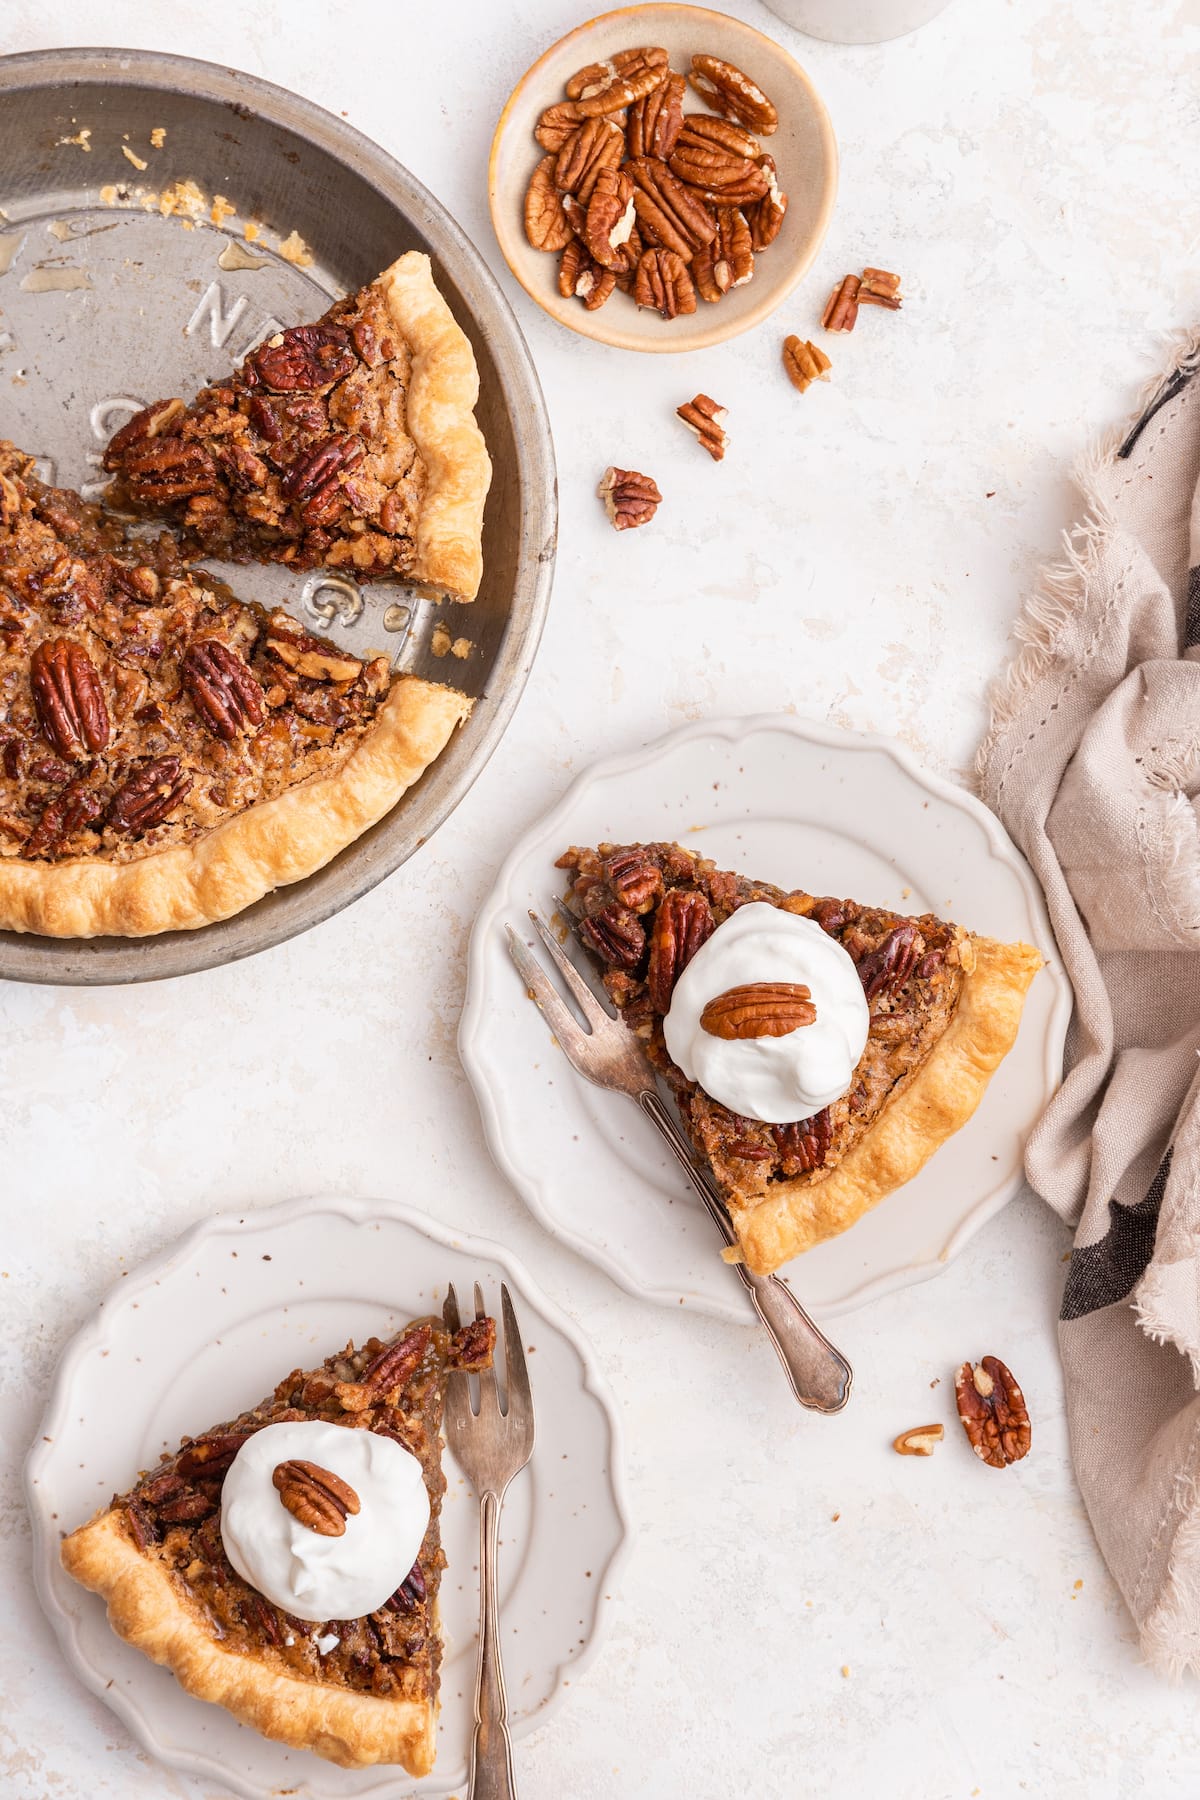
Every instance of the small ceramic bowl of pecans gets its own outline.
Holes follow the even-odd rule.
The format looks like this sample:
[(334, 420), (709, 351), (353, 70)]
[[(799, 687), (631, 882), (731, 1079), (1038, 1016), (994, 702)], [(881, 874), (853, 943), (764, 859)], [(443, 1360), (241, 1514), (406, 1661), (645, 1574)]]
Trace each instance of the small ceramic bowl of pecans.
[(827, 112), (806, 74), (783, 48), (744, 22), (697, 6), (652, 3), (603, 14), (560, 39), (523, 77), (501, 113), (489, 163), (489, 201), (497, 239), (514, 276), (541, 307), (570, 329), (617, 347), (658, 352), (694, 350), (749, 330), (779, 306), (811, 264), (827, 231), (836, 193), (837, 151)]

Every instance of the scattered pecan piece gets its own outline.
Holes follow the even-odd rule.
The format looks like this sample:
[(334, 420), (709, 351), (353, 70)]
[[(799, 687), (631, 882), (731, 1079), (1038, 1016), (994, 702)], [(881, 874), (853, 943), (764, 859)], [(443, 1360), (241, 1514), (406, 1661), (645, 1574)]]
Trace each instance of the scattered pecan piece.
[(785, 371), (793, 386), (803, 393), (816, 380), (827, 381), (831, 361), (812, 341), (805, 341), (794, 335), (785, 338), (783, 349), (783, 360)]
[(778, 111), (762, 89), (733, 64), (709, 54), (697, 54), (692, 57), (688, 79), (691, 86), (717, 112), (734, 119), (752, 131), (764, 136), (773, 134), (778, 127)]
[(929, 1457), (933, 1454), (937, 1444), (944, 1439), (944, 1427), (940, 1422), (910, 1429), (897, 1436), (893, 1442), (893, 1447), (900, 1455)]
[(638, 47), (618, 52), (614, 57), (585, 66), (567, 81), (566, 88), (568, 99), (576, 104), (585, 116), (615, 112), (633, 104), (651, 91), (663, 79), (668, 67), (668, 53), (660, 47)]
[(827, 1106), (806, 1120), (773, 1126), (771, 1130), (779, 1153), (781, 1172), (790, 1177), (805, 1173), (810, 1173), (824, 1165), (832, 1139), (832, 1118), (830, 1110)]
[(652, 245), (673, 252), (686, 262), (700, 245), (710, 242), (716, 236), (717, 224), (714, 214), (704, 202), (678, 179), (664, 162), (651, 156), (632, 159), (625, 167), (634, 185), (634, 200), (637, 219), (644, 236)]
[(1031, 1443), (1031, 1425), (1023, 1393), (1008, 1368), (995, 1356), (985, 1356), (979, 1364), (963, 1363), (956, 1378), (956, 1399), (959, 1415), (975, 1454), (989, 1466), (1002, 1468), (1027, 1456)]
[(900, 293), (901, 279), (898, 275), (882, 270), (868, 267), (863, 270), (858, 297), (860, 304), (877, 306), (892, 310), (899, 310), (902, 305), (902, 297)]
[(668, 891), (659, 907), (651, 933), (647, 978), (648, 996), (654, 1010), (663, 1015), (668, 1011), (676, 982), (695, 954), (713, 933), (716, 923), (706, 895), (674, 888)]
[(848, 333), (854, 329), (857, 318), (861, 282), (859, 277), (847, 275), (831, 294), (822, 316), (822, 325), (825, 330), (832, 333)]
[(646, 938), (645, 930), (636, 914), (620, 903), (613, 903), (580, 921), (579, 934), (583, 941), (601, 957), (610, 968), (634, 969), (640, 961), (645, 948)]
[(634, 288), (634, 297), (638, 307), (652, 307), (666, 320), (696, 312), (696, 294), (686, 263), (674, 250), (657, 248), (647, 250), (638, 262)]
[(564, 144), (558, 155), (554, 172), (554, 185), (560, 192), (573, 194), (583, 206), (587, 205), (601, 171), (606, 168), (616, 168), (622, 160), (625, 145), (624, 134), (620, 127), (607, 117), (586, 118)]
[(578, 127), (584, 116), (573, 101), (563, 101), (550, 106), (541, 114), (534, 132), (535, 139), (544, 149), (557, 155), (567, 140)]
[(716, 302), (728, 292), (749, 282), (754, 274), (754, 256), (751, 232), (745, 215), (738, 208), (720, 207), (717, 211), (718, 232), (712, 243), (701, 247), (694, 253), (691, 266), (693, 280), (699, 294), (707, 302)]
[(548, 154), (538, 164), (531, 177), (524, 204), (524, 225), (527, 238), (533, 249), (556, 252), (565, 248), (572, 235), (572, 227), (564, 207), (564, 199), (553, 183), (557, 160), (556, 155)]
[(691, 401), (677, 408), (677, 416), (685, 423), (714, 461), (723, 461), (729, 437), (723, 426), (728, 412), (705, 394), (697, 394)]
[(700, 1025), (707, 1034), (726, 1041), (782, 1037), (815, 1022), (817, 1014), (811, 999), (811, 990), (804, 984), (757, 982), (734, 987), (716, 996), (706, 1004), (701, 1013)]
[(325, 393), (357, 366), (357, 358), (348, 332), (341, 327), (330, 325), (307, 325), (290, 328), (272, 337), (243, 363), (242, 378), (250, 387), (261, 383), (275, 393)]
[(212, 733), (226, 741), (233, 741), (244, 729), (260, 727), (265, 715), (262, 688), (238, 652), (220, 640), (211, 638), (194, 641), (184, 656), (181, 667), (182, 682), (205, 724)]
[(675, 147), (684, 122), (682, 107), (686, 86), (685, 77), (671, 71), (658, 85), (631, 106), (626, 127), (628, 153), (630, 157), (651, 156), (667, 162)]
[(898, 991), (911, 975), (925, 945), (914, 925), (905, 922), (893, 929), (875, 950), (867, 953), (858, 963), (858, 972), (868, 1004)]
[(582, 300), (586, 309), (593, 312), (608, 300), (616, 286), (616, 273), (610, 269), (601, 268), (583, 242), (573, 238), (562, 253), (558, 279), (559, 292), (565, 299), (574, 296)]
[(627, 267), (628, 247), (634, 235), (636, 216), (633, 183), (623, 170), (609, 169), (601, 170), (591, 194), (584, 221), (582, 236), (590, 255), (604, 269), (620, 273)]
[(653, 518), (663, 498), (652, 478), (638, 472), (610, 466), (605, 472), (597, 491), (603, 501), (609, 518), (615, 529), (621, 531), (643, 526)]
[(31, 657), (30, 676), (36, 712), (44, 735), (61, 756), (71, 758), (82, 752), (98, 753), (109, 743), (110, 723), (102, 682), (86, 650), (78, 643), (62, 638), (38, 644)]
[(118, 789), (108, 809), (107, 822), (114, 829), (133, 836), (143, 833), (162, 823), (192, 790), (193, 778), (182, 771), (179, 757), (169, 756), (151, 759), (141, 764)]
[(357, 1515), (362, 1507), (355, 1489), (334, 1473), (310, 1461), (292, 1458), (277, 1465), (272, 1473), (272, 1481), (286, 1510), (301, 1523), (319, 1535), (337, 1537), (345, 1535), (347, 1516)]

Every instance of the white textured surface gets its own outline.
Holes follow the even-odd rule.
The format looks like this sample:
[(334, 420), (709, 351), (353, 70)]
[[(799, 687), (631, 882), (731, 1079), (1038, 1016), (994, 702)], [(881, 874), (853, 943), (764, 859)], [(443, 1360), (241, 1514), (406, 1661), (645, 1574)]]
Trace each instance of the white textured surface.
[[(222, 1800), (139, 1759), (118, 1724), (67, 1677), (31, 1596), (16, 1472), (59, 1347), (107, 1283), (217, 1202), (269, 1200), (312, 1189), (395, 1195), (512, 1244), (551, 1293), (586, 1324), (625, 1410), (637, 1545), (609, 1645), (557, 1722), (521, 1747), (522, 1800), (713, 1800), (730, 1792), (833, 1800), (1185, 1799), (1200, 1785), (1200, 1730), (1193, 1692), (1174, 1692), (1139, 1668), (1130, 1625), (1098, 1558), (1069, 1474), (1053, 1328), (1066, 1235), (1030, 1200), (993, 1222), (945, 1278), (848, 1319), (839, 1335), (859, 1374), (854, 1406), (834, 1423), (801, 1417), (751, 1332), (641, 1307), (544, 1238), (490, 1168), (453, 1048), (467, 923), (511, 837), (596, 753), (651, 737), (683, 717), (784, 707), (898, 734), (946, 773), (968, 765), (1018, 599), (1075, 507), (1066, 467), (1090, 432), (1122, 415), (1149, 368), (1156, 331), (1194, 322), (1197, 0), (959, 0), (916, 37), (874, 49), (846, 50), (796, 38), (751, 0), (732, 8), (786, 38), (823, 88), (842, 147), (842, 193), (826, 251), (778, 323), (809, 332), (832, 278), (868, 260), (901, 270), (912, 298), (899, 318), (871, 315), (833, 348), (834, 382), (800, 397), (780, 382), (776, 328), (689, 360), (626, 358), (568, 337), (521, 303), (556, 429), (564, 506), (557, 590), (542, 655), (509, 739), (454, 819), (419, 857), (350, 913), (252, 964), (143, 991), (0, 990), (4, 1340), (0, 1790), (7, 1800)], [(443, 0), (439, 6), (263, 0), (251, 10), (185, 0), (8, 0), (0, 48), (120, 41), (233, 62), (345, 112), (432, 185), (492, 259), (483, 172), (493, 118), (524, 66), (583, 13), (576, 0)], [(987, 1350), (1010, 1356), (1035, 1410), (1035, 1450), (1022, 1468), (999, 1476), (976, 1465), (954, 1433), (930, 1463), (891, 1454), (895, 1431), (950, 1412), (949, 1377), (958, 1358)], [(590, 490), (612, 459), (654, 473), (668, 499), (649, 530), (614, 538)], [(698, 387), (729, 405), (733, 447), (717, 468), (670, 415)]]

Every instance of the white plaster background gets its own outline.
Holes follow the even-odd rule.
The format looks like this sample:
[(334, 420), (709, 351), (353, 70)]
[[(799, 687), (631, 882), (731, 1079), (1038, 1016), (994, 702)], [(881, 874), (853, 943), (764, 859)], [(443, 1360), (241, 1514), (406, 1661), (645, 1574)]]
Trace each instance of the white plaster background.
[[(707, 1800), (749, 1792), (768, 1800), (1183, 1799), (1200, 1791), (1200, 1722), (1194, 1689), (1173, 1690), (1139, 1666), (1131, 1625), (1098, 1557), (1069, 1469), (1054, 1332), (1066, 1235), (1031, 1197), (1011, 1206), (940, 1279), (842, 1321), (839, 1334), (859, 1373), (853, 1408), (834, 1423), (801, 1416), (752, 1332), (638, 1305), (543, 1235), (491, 1167), (454, 1050), (468, 923), (508, 842), (593, 757), (702, 715), (779, 708), (900, 735), (936, 769), (967, 769), (1017, 605), (1075, 509), (1067, 469), (1091, 433), (1125, 414), (1165, 331), (1196, 320), (1198, 0), (961, 0), (911, 40), (851, 50), (801, 39), (753, 0), (725, 2), (798, 52), (826, 97), (842, 147), (841, 197), (825, 253), (776, 322), (733, 345), (684, 359), (622, 357), (553, 327), (506, 280), (539, 366), (554, 423), (562, 491), (562, 543), (553, 608), (537, 668), (507, 740), (456, 816), (410, 864), (346, 915), (248, 965), (138, 990), (0, 989), (0, 1189), (3, 1204), (0, 1395), (0, 1793), (8, 1800), (221, 1800), (140, 1757), (118, 1722), (67, 1675), (30, 1591), (18, 1469), (60, 1347), (118, 1273), (213, 1208), (320, 1190), (399, 1197), (510, 1244), (592, 1335), (624, 1412), (638, 1540), (604, 1651), (555, 1721), (519, 1748), (522, 1800)], [(500, 104), (529, 61), (584, 14), (578, 0), (400, 1), (6, 0), (0, 50), (95, 42), (171, 49), (245, 67), (348, 115), (433, 187), (500, 272), (485, 207), (485, 153)], [(1012, 1358), (1035, 1411), (1034, 1454), (1002, 1477), (981, 1469), (954, 1433), (932, 1463), (895, 1458), (890, 1437), (928, 1415), (951, 1419), (950, 1372), (961, 1357), (993, 1349)], [(794, 396), (777, 369), (780, 328), (811, 331), (832, 278), (867, 260), (902, 270), (910, 296), (900, 317), (872, 314), (835, 347), (834, 383)], [(609, 460), (653, 471), (668, 499), (651, 529), (616, 538), (592, 493)], [(700, 387), (729, 404), (734, 444), (719, 469), (701, 455), (670, 410)]]

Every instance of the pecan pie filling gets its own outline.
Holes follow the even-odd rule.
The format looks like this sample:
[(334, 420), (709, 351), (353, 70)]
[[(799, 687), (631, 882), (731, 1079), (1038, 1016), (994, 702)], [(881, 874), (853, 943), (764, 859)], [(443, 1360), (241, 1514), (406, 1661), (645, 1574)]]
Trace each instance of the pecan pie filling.
[(237, 561), (278, 560), (298, 569), (345, 566), (359, 577), (404, 576), (412, 566), (417, 523), (427, 485), (427, 472), (407, 427), (406, 402), (413, 361), (375, 284), (333, 305), (318, 322), (280, 331), (251, 352), (225, 382), (204, 388), (190, 407), (178, 398), (159, 401), (140, 412), (110, 441), (103, 464), (115, 476), (107, 497), (114, 506), (173, 517), (198, 554)]
[[(442, 1646), (436, 1624), (437, 1595), (445, 1559), (440, 1543), (439, 1516), (445, 1485), (440, 1456), (440, 1431), (446, 1376), (453, 1370), (477, 1371), (490, 1365), (496, 1338), (493, 1320), (474, 1320), (451, 1336), (437, 1320), (418, 1321), (389, 1343), (372, 1337), (357, 1351), (352, 1344), (313, 1372), (293, 1371), (276, 1389), (272, 1399), (196, 1439), (188, 1439), (114, 1505), (138, 1551), (162, 1565), (179, 1591), (202, 1611), (222, 1649), (247, 1653), (282, 1671), (386, 1698), (435, 1699)], [(221, 1536), (221, 1495), (225, 1475), (243, 1443), (264, 1426), (299, 1420), (320, 1420), (390, 1436), (420, 1460), (430, 1504), (430, 1523), (413, 1569), (382, 1608), (363, 1618), (308, 1622), (276, 1607), (238, 1575), (226, 1555)]]
[(71, 491), (49, 487), (35, 477), (31, 457), (0, 443), (0, 856), (50, 862), (81, 857), (124, 863), (202, 837), (234, 814), (340, 766), (372, 724), (392, 680), (385, 657), (364, 663), (307, 634), (287, 615), (238, 600), (221, 582), (184, 564), (174, 539), (129, 540), (112, 520)]
[[(919, 1069), (944, 1032), (958, 1002), (964, 979), (958, 928), (931, 915), (910, 918), (845, 900), (786, 891), (727, 872), (671, 843), (569, 849), (557, 864), (573, 876), (565, 904), (578, 923), (578, 935), (602, 966), (604, 987), (642, 1043), (649, 1061), (671, 1087), (688, 1133), (710, 1165), (721, 1189), (746, 1205), (767, 1198), (778, 1181), (818, 1182), (838, 1165), (869, 1129), (890, 1097)], [(684, 1075), (667, 1053), (662, 1026), (676, 982), (702, 943), (740, 907), (760, 901), (814, 921), (846, 950), (856, 965), (870, 1011), (870, 1032), (848, 1093), (811, 1117), (781, 1125), (766, 1125), (725, 1108)]]

